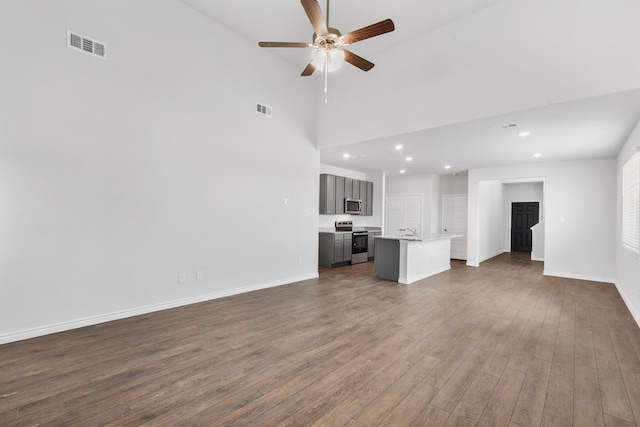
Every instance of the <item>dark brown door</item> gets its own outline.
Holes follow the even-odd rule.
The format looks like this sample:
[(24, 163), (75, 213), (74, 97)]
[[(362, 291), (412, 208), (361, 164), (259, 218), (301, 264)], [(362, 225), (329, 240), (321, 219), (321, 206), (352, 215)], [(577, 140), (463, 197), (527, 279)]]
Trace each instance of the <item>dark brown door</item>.
[(511, 252), (532, 252), (532, 233), (530, 228), (539, 222), (539, 202), (514, 202), (512, 205)]

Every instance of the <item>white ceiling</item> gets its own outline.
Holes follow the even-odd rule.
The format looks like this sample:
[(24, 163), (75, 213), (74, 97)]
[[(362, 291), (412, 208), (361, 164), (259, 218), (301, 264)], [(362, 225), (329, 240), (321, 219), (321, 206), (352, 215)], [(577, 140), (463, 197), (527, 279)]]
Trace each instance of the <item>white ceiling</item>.
[[(441, 174), (461, 172), (469, 169), (552, 161), (615, 156), (640, 118), (640, 89), (554, 105), (405, 134), (321, 150), (321, 162), (359, 171), (385, 171), (391, 174), (398, 174), (401, 169), (408, 173), (432, 173)], [(518, 126), (510, 128), (495, 130), (491, 128), (513, 124)], [(516, 135), (522, 131), (532, 132), (524, 137)], [(404, 145), (403, 149), (399, 151), (394, 148), (398, 144)], [(445, 170), (444, 165), (450, 165), (451, 169)], [(349, 154), (350, 158), (344, 158), (343, 154)], [(534, 159), (533, 154), (541, 154)], [(412, 161), (404, 160), (410, 156)]]
[[(430, 0), (334, 0), (330, 4), (329, 25), (340, 30), (344, 34), (388, 18), (393, 20), (398, 30), (353, 45), (349, 48), (355, 53), (366, 58), (377, 52), (386, 50), (439, 27), (497, 3), (502, 0), (450, 0), (444, 1)], [(252, 0), (246, 1), (194, 0), (181, 0), (186, 4), (256, 43), (260, 41), (271, 41), (312, 42), (313, 29), (299, 0)], [(273, 48), (272, 52), (299, 67), (301, 72), (309, 61), (309, 52), (304, 49), (287, 49)], [(319, 0), (320, 7), (326, 17), (326, 0)]]
[[(404, 169), (408, 173), (433, 173), (442, 174), (484, 167), (607, 156), (614, 156), (640, 117), (640, 90), (631, 90), (523, 111), (442, 127), (366, 141), (321, 150), (321, 162), (358, 171), (385, 171), (393, 175)], [(339, 29), (343, 34), (390, 17), (395, 23), (396, 31), (354, 44), (349, 48), (356, 54), (375, 61), (377, 55), (448, 24), (506, 0), (332, 0), (330, 7), (330, 25)], [(186, 4), (252, 41), (281, 41), (310, 42), (313, 31), (299, 0), (256, 0), (223, 2), (218, 0), (181, 0)], [(306, 49), (268, 49), (274, 54), (302, 70), (309, 61)], [(516, 123), (518, 127), (491, 131), (491, 127)], [(526, 138), (515, 135), (523, 129), (532, 133)], [(397, 143), (405, 146), (401, 152), (393, 149)], [(319, 0), (323, 14), (326, 2)], [(405, 160), (408, 155), (414, 158), (410, 163)], [(292, 78), (301, 78), (298, 73), (292, 73)], [(534, 153), (541, 153), (539, 158), (532, 158)], [(452, 165), (450, 170), (444, 170), (446, 164)], [(633, 45), (638, 42), (620, 41)]]

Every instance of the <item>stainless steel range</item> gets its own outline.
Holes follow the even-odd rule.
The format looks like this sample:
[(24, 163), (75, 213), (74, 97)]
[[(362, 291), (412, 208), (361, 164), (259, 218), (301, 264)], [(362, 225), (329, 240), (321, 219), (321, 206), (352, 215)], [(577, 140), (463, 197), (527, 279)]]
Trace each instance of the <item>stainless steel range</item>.
[(368, 261), (368, 232), (363, 230), (353, 231), (353, 225), (352, 221), (335, 221), (335, 227), (336, 231), (346, 232), (351, 231), (352, 233), (352, 249), (351, 264), (362, 263)]

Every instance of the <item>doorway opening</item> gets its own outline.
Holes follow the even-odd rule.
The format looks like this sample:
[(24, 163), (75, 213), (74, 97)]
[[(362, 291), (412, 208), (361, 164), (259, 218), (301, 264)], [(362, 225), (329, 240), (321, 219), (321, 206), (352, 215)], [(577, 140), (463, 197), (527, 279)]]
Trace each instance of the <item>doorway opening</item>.
[(532, 252), (533, 243), (531, 227), (538, 223), (540, 214), (539, 202), (512, 202), (511, 227), (511, 252)]

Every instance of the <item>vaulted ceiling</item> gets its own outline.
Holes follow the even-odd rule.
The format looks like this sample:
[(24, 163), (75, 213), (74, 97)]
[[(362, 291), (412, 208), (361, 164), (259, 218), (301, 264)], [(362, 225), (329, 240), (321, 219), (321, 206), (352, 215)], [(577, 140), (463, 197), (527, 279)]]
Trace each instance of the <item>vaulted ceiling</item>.
[[(491, 166), (615, 155), (640, 116), (640, 31), (637, 23), (640, 7), (634, 0), (542, 0), (535, 2), (523, 0), (386, 0), (333, 0), (330, 4), (330, 25), (345, 33), (388, 18), (394, 20), (396, 31), (352, 45), (349, 49), (377, 64), (367, 74), (351, 66), (329, 76), (329, 104), (323, 105), (321, 72), (309, 77), (298, 76), (310, 59), (305, 49), (270, 49), (271, 53), (292, 65), (292, 79), (308, 78), (318, 89), (318, 113), (318, 141), (322, 162), (354, 170), (441, 174)], [(253, 42), (270, 41), (311, 42), (313, 30), (299, 0), (254, 0), (224, 3), (216, 0), (181, 0)], [(522, 130), (531, 132), (527, 137), (517, 136)], [(326, 10), (326, 2), (319, 0), (322, 11)]]

